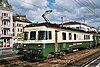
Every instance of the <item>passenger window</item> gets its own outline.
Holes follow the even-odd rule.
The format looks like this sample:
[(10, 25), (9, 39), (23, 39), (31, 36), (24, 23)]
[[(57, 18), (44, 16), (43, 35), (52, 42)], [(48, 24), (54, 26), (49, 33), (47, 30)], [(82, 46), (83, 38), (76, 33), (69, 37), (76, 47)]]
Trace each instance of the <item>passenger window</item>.
[(90, 35), (84, 35), (84, 40), (86, 40), (90, 39)]
[(30, 40), (35, 40), (36, 38), (36, 32), (35, 31), (31, 31), (30, 34)]
[(24, 40), (28, 40), (28, 32), (24, 32)]
[(39, 31), (38, 34), (38, 40), (47, 40), (47, 31)]
[(52, 39), (52, 35), (51, 31), (48, 31), (48, 39)]
[(62, 40), (66, 40), (66, 33), (62, 33)]
[(69, 34), (69, 40), (73, 39), (72, 38), (72, 36), (70, 32)]
[(52, 39), (52, 32), (50, 31), (39, 31), (38, 34), (38, 40), (47, 40)]
[(76, 40), (76, 34), (74, 34), (74, 40)]

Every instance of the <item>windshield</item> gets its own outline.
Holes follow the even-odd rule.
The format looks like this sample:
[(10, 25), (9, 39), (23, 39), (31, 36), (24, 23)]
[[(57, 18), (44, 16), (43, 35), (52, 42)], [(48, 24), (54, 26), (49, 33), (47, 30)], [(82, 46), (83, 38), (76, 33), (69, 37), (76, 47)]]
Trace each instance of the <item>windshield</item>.
[(35, 40), (36, 38), (36, 32), (35, 31), (31, 31), (30, 34), (30, 40)]
[(47, 31), (39, 31), (38, 34), (38, 40), (47, 40)]

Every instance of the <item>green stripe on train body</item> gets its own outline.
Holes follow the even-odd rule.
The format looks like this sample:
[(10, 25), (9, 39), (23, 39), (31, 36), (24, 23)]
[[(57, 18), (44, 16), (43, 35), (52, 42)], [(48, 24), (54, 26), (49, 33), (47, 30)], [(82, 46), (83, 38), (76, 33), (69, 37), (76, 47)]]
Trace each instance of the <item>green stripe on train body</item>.
[[(37, 52), (36, 51), (38, 52), (39, 51), (38, 55), (34, 54), (33, 54), (33, 58), (34, 56), (41, 57), (47, 57), (49, 53), (56, 53), (55, 48), (55, 43), (46, 43), (42, 44), (44, 43), (41, 43), (37, 44), (24, 44), (24, 50), (29, 50), (31, 53), (33, 49), (33, 52)], [(85, 48), (89, 47), (93, 45), (93, 41), (87, 41), (83, 42), (77, 42), (71, 43), (73, 42), (68, 42), (58, 43), (58, 51), (57, 52), (67, 51), (71, 51), (75, 49), (81, 48)]]

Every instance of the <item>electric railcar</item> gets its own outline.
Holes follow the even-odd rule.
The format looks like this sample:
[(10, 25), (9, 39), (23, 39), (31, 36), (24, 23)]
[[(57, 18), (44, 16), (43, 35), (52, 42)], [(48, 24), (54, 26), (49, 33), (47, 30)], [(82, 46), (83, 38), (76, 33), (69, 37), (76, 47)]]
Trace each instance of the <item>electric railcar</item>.
[(24, 56), (29, 59), (30, 58), (36, 58), (34, 59), (43, 58), (47, 58), (52, 54), (61, 53), (59, 52), (73, 51), (75, 49), (85, 48), (95, 46), (99, 43), (100, 43), (100, 35), (98, 34), (87, 32), (80, 30), (71, 29), (62, 27), (60, 27), (60, 25), (48, 23), (40, 23), (38, 24), (33, 24), (27, 25), (24, 29), (24, 37), (23, 46)]

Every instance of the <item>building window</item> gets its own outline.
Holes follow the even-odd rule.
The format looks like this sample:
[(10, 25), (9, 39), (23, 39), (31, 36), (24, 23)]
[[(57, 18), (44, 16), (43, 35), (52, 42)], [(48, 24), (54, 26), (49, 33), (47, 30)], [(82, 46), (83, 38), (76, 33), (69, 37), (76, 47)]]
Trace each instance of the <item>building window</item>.
[(13, 22), (13, 26), (14, 28), (14, 24)]
[(19, 31), (22, 32), (22, 29)]
[(3, 19), (2, 21), (2, 26), (3, 24)]
[(14, 29), (13, 27), (13, 31), (14, 33)]
[(3, 35), (3, 31), (2, 29), (2, 33)]
[(69, 34), (69, 40), (73, 39), (72, 38), (72, 34), (70, 32)]
[(4, 42), (6, 42), (6, 39), (4, 39)]
[(6, 16), (6, 13), (4, 13), (4, 16)]
[(62, 40), (66, 40), (66, 33), (62, 33)]
[(4, 21), (4, 25), (8, 24), (6, 22), (6, 21)]
[(6, 35), (6, 30), (4, 30), (4, 35)]
[(14, 32), (13, 35), (14, 37)]
[(19, 34), (19, 37), (22, 37), (22, 34)]
[(11, 39), (7, 39), (8, 44), (10, 40)]
[(19, 24), (16, 25), (19, 26)]
[(2, 15), (3, 17), (3, 12)]
[(8, 17), (8, 13), (2, 13), (2, 18), (3, 16)]
[(0, 38), (0, 47), (3, 47), (3, 40), (4, 39)]
[(19, 33), (19, 29), (18, 27), (18, 31)]

